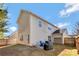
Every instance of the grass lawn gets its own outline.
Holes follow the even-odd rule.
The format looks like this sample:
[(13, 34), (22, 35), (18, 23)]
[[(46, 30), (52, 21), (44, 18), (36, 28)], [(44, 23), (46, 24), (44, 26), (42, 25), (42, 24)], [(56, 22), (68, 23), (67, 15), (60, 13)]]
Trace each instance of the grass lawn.
[(54, 45), (53, 49), (54, 48), (53, 50), (46, 51), (42, 49), (39, 49), (35, 47), (30, 47), (23, 45), (15, 45), (13, 46), (12, 46), (0, 49), (0, 55), (3, 56), (58, 56), (56, 55), (62, 56), (60, 55), (65, 56), (69, 56), (74, 55), (75, 56), (79, 54), (75, 53), (78, 51), (74, 48), (76, 47), (73, 47), (65, 45)]
[(67, 45), (54, 45), (54, 48), (57, 49), (53, 52), (55, 56), (56, 55), (58, 54), (58, 56), (79, 56), (77, 53), (77, 51), (76, 47), (71, 46)]

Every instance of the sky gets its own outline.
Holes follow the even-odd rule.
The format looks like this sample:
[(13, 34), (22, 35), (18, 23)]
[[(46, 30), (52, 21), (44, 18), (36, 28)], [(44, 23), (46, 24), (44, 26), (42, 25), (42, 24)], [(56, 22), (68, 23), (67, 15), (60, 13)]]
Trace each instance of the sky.
[(9, 3), (5, 4), (8, 9), (8, 17), (11, 19), (8, 19), (8, 24), (9, 22), (8, 28), (9, 32), (4, 34), (9, 35), (14, 32), (17, 31), (18, 27), (17, 21), (20, 14), (21, 9), (27, 10), (32, 12), (39, 16), (43, 17), (42, 18), (55, 25), (62, 29), (65, 28), (67, 28), (69, 34), (72, 34), (74, 27), (75, 23), (79, 21), (79, 4), (70, 3), (72, 4), (64, 3)]

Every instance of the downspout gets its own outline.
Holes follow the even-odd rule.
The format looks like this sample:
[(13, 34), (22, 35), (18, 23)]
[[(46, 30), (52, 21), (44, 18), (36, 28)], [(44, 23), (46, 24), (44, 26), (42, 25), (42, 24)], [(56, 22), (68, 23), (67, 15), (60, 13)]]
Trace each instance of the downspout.
[(62, 32), (62, 44), (64, 44), (64, 34)]

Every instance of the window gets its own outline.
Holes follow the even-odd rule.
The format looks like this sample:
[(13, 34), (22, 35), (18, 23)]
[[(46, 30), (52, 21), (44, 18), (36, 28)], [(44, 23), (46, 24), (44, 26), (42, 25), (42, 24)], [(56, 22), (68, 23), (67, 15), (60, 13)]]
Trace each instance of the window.
[(50, 29), (52, 28), (48, 27), (49, 30), (52, 30)]
[(42, 23), (43, 22), (39, 21), (39, 27), (42, 27)]
[(20, 39), (22, 42), (23, 40), (23, 34)]
[(48, 40), (51, 41), (51, 36), (48, 36)]
[(28, 43), (30, 43), (29, 36), (28, 34)]

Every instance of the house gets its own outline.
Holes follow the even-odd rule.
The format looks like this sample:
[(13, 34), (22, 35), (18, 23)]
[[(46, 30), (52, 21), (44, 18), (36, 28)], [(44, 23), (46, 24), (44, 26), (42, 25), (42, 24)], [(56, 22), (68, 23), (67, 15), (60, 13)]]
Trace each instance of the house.
[(60, 29), (56, 30), (56, 31), (52, 33), (52, 36), (54, 40), (53, 43), (56, 44), (61, 44), (70, 45), (74, 46), (75, 44), (76, 36), (78, 35), (68, 35), (67, 29)]
[(57, 30), (52, 33), (52, 37), (54, 38), (54, 43), (57, 44), (64, 44), (64, 35), (65, 37), (68, 33), (67, 34), (67, 29), (59, 29)]
[(21, 10), (20, 14), (17, 21), (18, 25), (18, 35), (19, 39), (18, 37), (18, 43), (22, 44), (31, 45), (29, 46), (39, 45), (40, 40), (41, 41), (44, 42), (50, 40), (54, 41), (52, 40), (54, 40), (52, 36), (52, 33), (57, 30), (59, 29), (59, 28), (45, 20), (39, 16), (38, 16), (35, 14), (29, 11), (23, 10)]

